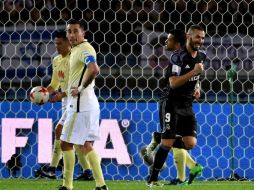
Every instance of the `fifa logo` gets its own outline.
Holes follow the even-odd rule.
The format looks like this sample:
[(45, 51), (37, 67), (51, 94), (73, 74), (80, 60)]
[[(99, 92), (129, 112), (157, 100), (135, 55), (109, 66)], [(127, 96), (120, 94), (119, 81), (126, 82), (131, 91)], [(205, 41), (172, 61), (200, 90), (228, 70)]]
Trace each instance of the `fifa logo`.
[[(117, 163), (121, 165), (130, 165), (132, 162), (129, 155), (128, 150), (123, 138), (120, 128), (128, 128), (130, 125), (130, 121), (126, 119), (123, 119), (120, 124), (116, 119), (102, 119), (100, 123), (100, 133), (101, 135), (100, 139), (94, 142), (94, 147), (102, 158), (116, 159)], [(16, 148), (26, 148), (26, 144), (28, 143), (29, 136), (16, 136), (16, 129), (32, 129), (35, 119), (31, 118), (3, 118), (2, 121), (2, 143), (0, 147), (1, 153), (1, 162), (4, 163), (11, 159), (11, 156), (16, 153)], [(50, 163), (52, 154), (52, 136), (53, 126), (52, 119), (46, 118), (39, 118), (38, 121), (37, 147), (38, 152), (37, 157), (38, 163)], [(107, 141), (109, 137), (113, 147), (109, 148), (106, 147)]]

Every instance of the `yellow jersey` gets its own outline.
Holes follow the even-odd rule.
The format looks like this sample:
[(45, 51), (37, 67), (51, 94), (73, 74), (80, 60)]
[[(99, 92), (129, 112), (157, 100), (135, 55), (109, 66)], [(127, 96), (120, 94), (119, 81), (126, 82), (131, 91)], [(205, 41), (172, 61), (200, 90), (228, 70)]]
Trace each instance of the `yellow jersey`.
[[(54, 57), (52, 65), (53, 72), (50, 84), (48, 85), (50, 86), (55, 90), (61, 90), (61, 92), (66, 92), (64, 93), (68, 94), (67, 90), (68, 90), (69, 69), (69, 65), (70, 53), (69, 53), (64, 57), (61, 55), (60, 54), (55, 57)], [(65, 98), (62, 98), (62, 104), (63, 112), (65, 111), (67, 103), (67, 97), (63, 97)]]
[(49, 85), (50, 86), (55, 90), (59, 90), (59, 89), (63, 92), (67, 92), (68, 87), (69, 71), (69, 62), (70, 54), (68, 54), (64, 57), (61, 56), (63, 55), (58, 55), (55, 57), (54, 57), (52, 66), (53, 72), (51, 81)]
[[(72, 87), (78, 87), (81, 85), (83, 77), (86, 71), (87, 65), (91, 63), (92, 64), (94, 64), (90, 62), (96, 62), (96, 53), (94, 49), (91, 45), (86, 39), (82, 43), (76, 46), (72, 47), (71, 51), (70, 60), (69, 80), (68, 85), (69, 92)], [(93, 80), (79, 95), (74, 97), (69, 93), (68, 94), (68, 108), (66, 108), (76, 112), (88, 111), (91, 110), (99, 109), (99, 103), (94, 91), (95, 81)]]

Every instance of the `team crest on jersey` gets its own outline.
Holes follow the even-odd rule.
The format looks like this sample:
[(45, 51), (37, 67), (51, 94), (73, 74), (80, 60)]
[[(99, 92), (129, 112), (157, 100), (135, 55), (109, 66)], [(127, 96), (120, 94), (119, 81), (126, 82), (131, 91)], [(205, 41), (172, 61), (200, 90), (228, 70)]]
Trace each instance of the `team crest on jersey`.
[(64, 79), (65, 76), (63, 71), (61, 70), (59, 70), (58, 73), (58, 77)]
[(170, 130), (170, 125), (168, 124), (166, 124), (165, 128), (166, 126), (166, 130)]

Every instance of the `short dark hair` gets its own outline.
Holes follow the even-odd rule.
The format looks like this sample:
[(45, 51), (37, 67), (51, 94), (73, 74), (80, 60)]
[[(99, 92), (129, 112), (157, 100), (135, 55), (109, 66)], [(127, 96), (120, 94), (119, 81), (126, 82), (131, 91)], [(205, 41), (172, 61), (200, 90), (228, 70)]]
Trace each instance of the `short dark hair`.
[(80, 28), (84, 29), (82, 30), (87, 30), (87, 25), (85, 21), (81, 20), (82, 21), (78, 20), (72, 19), (68, 21), (67, 24), (79, 24), (80, 26)]
[(185, 46), (186, 42), (186, 35), (184, 31), (183, 30), (175, 29), (174, 30), (170, 30), (172, 31), (168, 32), (174, 36), (174, 40), (177, 42), (179, 42), (181, 46)]
[(198, 25), (191, 25), (188, 30), (188, 32), (192, 32), (193, 30), (197, 30), (204, 31), (204, 28)]
[(65, 31), (57, 31), (55, 35), (55, 38), (64, 38), (62, 39), (67, 40), (66, 33)]

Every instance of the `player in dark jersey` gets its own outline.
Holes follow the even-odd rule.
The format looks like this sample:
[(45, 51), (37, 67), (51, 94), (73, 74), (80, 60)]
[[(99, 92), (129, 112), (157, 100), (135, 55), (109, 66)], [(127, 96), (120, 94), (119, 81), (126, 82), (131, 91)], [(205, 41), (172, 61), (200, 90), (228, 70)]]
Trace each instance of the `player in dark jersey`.
[[(174, 162), (177, 172), (177, 177), (170, 181), (169, 185), (182, 185), (191, 184), (196, 177), (201, 174), (203, 170), (202, 166), (192, 159), (188, 151), (182, 148), (174, 148), (174, 147), (170, 150), (173, 152)], [(165, 49), (172, 52), (184, 47), (186, 44), (186, 35), (184, 31), (176, 29), (169, 31), (167, 40), (165, 42)], [(150, 166), (153, 164), (153, 158), (158, 146), (161, 141), (161, 132), (154, 132), (151, 140), (150, 144), (141, 148), (140, 151), (141, 156), (145, 163)], [(170, 99), (168, 99), (169, 91), (168, 85), (165, 85), (163, 93), (159, 102), (160, 104), (160, 112), (166, 112), (164, 107), (165, 103), (169, 104)], [(189, 176), (189, 180), (186, 182), (186, 165), (190, 169)], [(161, 129), (163, 132), (163, 127), (165, 122), (163, 117), (160, 118)], [(164, 84), (169, 84), (166, 80)], [(198, 99), (199, 95), (195, 97)], [(181, 139), (181, 136), (177, 137)], [(162, 116), (162, 113), (159, 115)]]
[[(186, 35), (187, 39), (186, 47), (181, 48), (173, 53), (170, 58), (170, 63), (166, 72), (165, 81), (166, 81), (160, 109), (160, 114), (161, 124), (163, 129), (161, 137), (161, 142), (157, 151), (154, 157), (154, 162), (151, 168), (151, 172), (146, 185), (150, 187), (158, 185), (157, 180), (160, 171), (167, 157), (169, 151), (172, 147), (179, 148), (191, 149), (195, 146), (197, 141), (196, 136), (196, 121), (192, 106), (193, 96), (195, 97), (200, 96), (199, 77), (203, 70), (203, 63), (206, 58), (205, 52), (199, 49), (204, 44), (205, 32), (200, 26), (194, 25), (188, 29), (188, 31)], [(176, 138), (176, 134), (180, 134), (182, 138)]]

